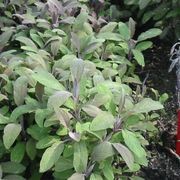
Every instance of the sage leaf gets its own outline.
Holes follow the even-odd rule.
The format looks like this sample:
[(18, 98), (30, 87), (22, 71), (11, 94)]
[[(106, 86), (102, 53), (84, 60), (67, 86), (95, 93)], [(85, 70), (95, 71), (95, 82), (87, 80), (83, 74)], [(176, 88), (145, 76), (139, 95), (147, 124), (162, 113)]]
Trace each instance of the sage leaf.
[(11, 124), (6, 125), (4, 129), (3, 140), (5, 148), (8, 149), (12, 146), (16, 139), (19, 135), (21, 131), (21, 126), (18, 124), (11, 123)]
[(36, 73), (32, 74), (32, 77), (41, 84), (45, 86), (46, 87), (47, 87), (58, 90), (64, 90), (63, 84), (62, 86), (59, 81), (56, 79), (55, 78), (53, 75), (46, 71), (41, 69), (42, 70), (37, 71)]
[(110, 157), (114, 155), (114, 150), (111, 143), (106, 141), (104, 142), (103, 142), (98, 145), (94, 147), (92, 154), (92, 159), (99, 162), (106, 159), (106, 158)]
[(85, 111), (88, 115), (92, 117), (96, 117), (98, 114), (102, 112), (101, 109), (100, 109), (97, 107), (93, 105), (87, 104), (89, 105), (84, 105), (86, 106), (82, 107), (83, 111)]
[(143, 41), (147, 39), (148, 39), (158, 36), (162, 33), (162, 30), (161, 30), (157, 28), (154, 28), (150, 29), (145, 32), (144, 32), (139, 35), (137, 40), (139, 41), (137, 42)]
[(75, 173), (69, 178), (67, 179), (69, 180), (85, 180), (85, 175), (83, 174)]
[(139, 113), (147, 113), (151, 111), (163, 109), (163, 105), (158, 101), (155, 101), (149, 98), (144, 98), (143, 100), (136, 104), (135, 105), (133, 109), (134, 112)]
[(63, 105), (72, 94), (70, 92), (66, 91), (59, 91), (55, 92), (52, 96), (49, 97), (47, 105), (49, 108), (55, 108), (55, 109)]
[(92, 173), (90, 177), (90, 180), (103, 180), (103, 178), (98, 174)]
[(99, 32), (101, 33), (108, 32), (113, 32), (113, 31), (117, 26), (117, 22), (109, 22), (109, 23), (101, 28)]
[(51, 147), (47, 148), (45, 152), (43, 154), (42, 158), (40, 162), (40, 170), (41, 174), (43, 172), (45, 172), (51, 168), (52, 168), (52, 167), (57, 161), (62, 153), (64, 148), (64, 144), (62, 142), (58, 142), (58, 143), (53, 144)]
[(21, 176), (17, 175), (7, 175), (6, 177), (5, 175), (3, 179), (6, 180), (24, 180), (26, 179)]
[(36, 143), (36, 148), (39, 149), (43, 149), (53, 145), (54, 143), (58, 143), (59, 139), (57, 136), (46, 136), (40, 140)]
[(109, 128), (113, 128), (114, 122), (115, 124), (115, 119), (112, 114), (111, 114), (107, 112), (103, 111), (99, 113), (93, 120), (91, 124), (90, 129), (93, 131), (97, 131), (104, 130)]
[(19, 163), (23, 160), (25, 152), (25, 144), (21, 142), (20, 142), (16, 144), (13, 148), (11, 152), (11, 153), (10, 157), (11, 161)]
[(123, 145), (119, 143), (113, 143), (113, 146), (122, 157), (125, 162), (126, 162), (127, 166), (131, 169), (133, 168), (134, 160), (133, 154), (131, 152), (128, 148)]
[(78, 142), (74, 144), (74, 154), (73, 165), (76, 171), (77, 172), (81, 173), (86, 171), (88, 159), (88, 151), (86, 145), (84, 141), (80, 141), (82, 142)]
[(26, 150), (28, 157), (32, 160), (34, 160), (36, 156), (36, 151), (37, 153), (36, 148), (36, 143), (35, 142), (32, 138), (28, 140), (26, 144)]
[(134, 49), (132, 50), (134, 57), (138, 63), (140, 65), (144, 67), (145, 66), (144, 57), (141, 51), (137, 50), (138, 49)]
[(27, 83), (28, 81), (26, 77), (24, 76), (19, 77), (15, 82), (14, 85), (14, 92), (13, 90), (14, 94), (13, 92), (14, 96), (14, 100), (17, 106), (22, 105), (24, 102), (24, 100), (27, 94), (28, 89), (27, 88)]
[(60, 172), (62, 172), (73, 168), (73, 163), (71, 159), (64, 158), (62, 155), (58, 160), (55, 165), (55, 171)]
[(140, 158), (144, 156), (146, 156), (146, 152), (145, 151), (142, 147), (139, 140), (137, 138), (134, 133), (131, 132), (127, 130), (122, 130), (122, 135), (124, 139), (125, 144), (129, 147), (129, 148), (136, 156)]
[(126, 41), (130, 39), (130, 31), (128, 27), (125, 23), (119, 22), (118, 25), (119, 30), (120, 34), (125, 41), (126, 39)]
[(16, 38), (16, 40), (26, 45), (27, 46), (29, 46), (36, 50), (37, 50), (37, 47), (34, 42), (30, 39), (26, 37), (20, 36)]
[(0, 164), (2, 168), (3, 173), (18, 174), (20, 174), (24, 172), (26, 168), (25, 167), (24, 165), (14, 162), (11, 162), (10, 161), (1, 163)]
[(111, 164), (111, 162), (106, 161), (104, 164), (103, 170), (102, 170), (104, 175), (106, 178), (106, 179), (110, 180), (114, 180), (114, 177), (113, 168)]
[(75, 81), (79, 82), (83, 74), (84, 70), (84, 61), (82, 59), (78, 59), (74, 61), (73, 60), (71, 67), (70, 68), (73, 80), (74, 81)]

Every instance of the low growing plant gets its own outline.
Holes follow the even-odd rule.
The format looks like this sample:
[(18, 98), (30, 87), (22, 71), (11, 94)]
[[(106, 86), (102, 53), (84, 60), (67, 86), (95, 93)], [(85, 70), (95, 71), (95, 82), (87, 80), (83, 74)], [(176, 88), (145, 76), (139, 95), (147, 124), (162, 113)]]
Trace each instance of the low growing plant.
[[(32, 3), (20, 13), (13, 14), (21, 20), (14, 26), (5, 26), (1, 28), (2, 33), (0, 37), (1, 47), (3, 51), (0, 55), (0, 76), (1, 88), (0, 101), (1, 105), (0, 112), (0, 131), (1, 135), (0, 144), (0, 172), (1, 179), (39, 179), (50, 175), (55, 179), (81, 180), (86, 179), (93, 180), (123, 178), (121, 179), (134, 178), (133, 174), (148, 163), (147, 158), (146, 146), (148, 142), (143, 136), (143, 132), (156, 130), (153, 120), (157, 115), (154, 111), (164, 108), (161, 102), (153, 100), (146, 95), (146, 86), (134, 72), (137, 64), (144, 67), (145, 63), (142, 51), (152, 46), (151, 42), (146, 40), (161, 34), (160, 29), (151, 29), (139, 35), (138, 39), (134, 41), (135, 23), (131, 17), (128, 23), (118, 22), (101, 23), (100, 19), (93, 16), (87, 6), (79, 1), (63, 1), (49, 0), (45, 3), (40, 2)], [(19, 5), (13, 4), (14, 9)]]

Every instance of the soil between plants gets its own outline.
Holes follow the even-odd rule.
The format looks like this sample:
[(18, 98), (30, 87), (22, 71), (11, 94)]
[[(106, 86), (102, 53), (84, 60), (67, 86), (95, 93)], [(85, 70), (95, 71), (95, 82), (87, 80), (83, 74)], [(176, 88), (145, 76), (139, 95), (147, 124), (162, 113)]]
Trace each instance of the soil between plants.
[(147, 84), (148, 88), (151, 87), (159, 91), (160, 94), (165, 93), (169, 93), (169, 100), (165, 104), (165, 111), (157, 122), (157, 126), (159, 130), (159, 134), (158, 134), (156, 139), (152, 140), (147, 148), (150, 152), (151, 156), (149, 159), (149, 166), (141, 169), (140, 176), (147, 180), (180, 180), (180, 162), (178, 159), (170, 150), (173, 150), (175, 153), (175, 146), (176, 124), (177, 120), (176, 119), (176, 114), (177, 104), (175, 92), (176, 82), (176, 77), (175, 70), (169, 74), (168, 71), (170, 65), (169, 58), (169, 54), (171, 47), (165, 44), (159, 44), (155, 45), (152, 49), (145, 53), (145, 60), (147, 60), (145, 70), (144, 68), (140, 74), (141, 77), (145, 77), (148, 72), (149, 74)]

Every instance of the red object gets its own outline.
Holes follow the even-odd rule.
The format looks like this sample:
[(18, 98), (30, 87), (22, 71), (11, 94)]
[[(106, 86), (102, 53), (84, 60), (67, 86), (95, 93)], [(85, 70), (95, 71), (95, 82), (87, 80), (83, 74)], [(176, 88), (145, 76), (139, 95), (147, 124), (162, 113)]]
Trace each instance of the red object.
[(177, 133), (176, 146), (176, 152), (179, 156), (180, 154), (180, 108), (177, 113), (178, 113), (177, 127)]

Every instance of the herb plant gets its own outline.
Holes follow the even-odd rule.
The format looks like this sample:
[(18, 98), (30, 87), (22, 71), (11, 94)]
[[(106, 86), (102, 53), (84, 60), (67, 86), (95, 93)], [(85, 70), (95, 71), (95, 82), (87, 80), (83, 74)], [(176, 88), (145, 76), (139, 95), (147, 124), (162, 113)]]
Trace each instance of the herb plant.
[(135, 28), (135, 22), (131, 17), (128, 23), (118, 22), (107, 22), (104, 18), (94, 16), (92, 11), (84, 1), (68, 0), (64, 1), (50, 0), (46, 2), (28, 0), (25, 4), (13, 1), (8, 4), (1, 3), (1, 8), (6, 9), (4, 17), (8, 18), (15, 17), (13, 21), (1, 21), (0, 46), (2, 50), (0, 57), (0, 80), (1, 84), (0, 95), (0, 132), (1, 136), (0, 143), (0, 173), (1, 179), (39, 179), (49, 175), (55, 179), (81, 180), (86, 179), (95, 180), (99, 179), (134, 178), (133, 174), (148, 163), (147, 158), (146, 146), (148, 142), (143, 136), (144, 132), (156, 130), (153, 120), (157, 115), (154, 111), (162, 109), (163, 105), (159, 101), (155, 101), (146, 95), (146, 86), (134, 72), (137, 65), (144, 66), (145, 62), (142, 52), (152, 46), (151, 38), (160, 34), (161, 30), (154, 28), (140, 34), (137, 39), (133, 39)]

